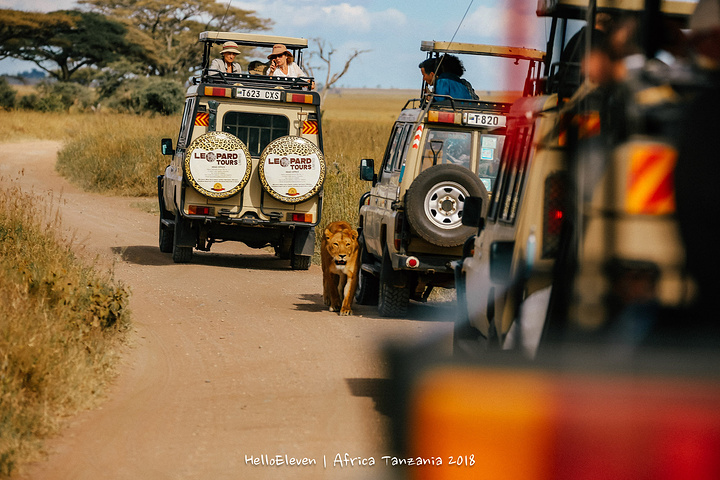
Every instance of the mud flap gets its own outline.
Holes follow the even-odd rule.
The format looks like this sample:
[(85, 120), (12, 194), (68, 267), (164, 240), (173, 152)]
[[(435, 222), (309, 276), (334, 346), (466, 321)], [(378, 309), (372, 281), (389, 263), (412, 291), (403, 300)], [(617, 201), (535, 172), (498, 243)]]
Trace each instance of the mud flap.
[(293, 251), (294, 255), (312, 256), (314, 252), (315, 242), (315, 228), (296, 228), (294, 234)]
[(181, 247), (195, 247), (197, 243), (197, 235), (195, 231), (188, 220), (184, 219), (179, 215), (177, 215), (175, 221), (175, 238), (174, 236), (175, 245)]
[(408, 275), (402, 270), (395, 270), (392, 265), (392, 261), (387, 248), (385, 248), (380, 271), (380, 278), (384, 280), (390, 285), (396, 288), (406, 288), (408, 283)]

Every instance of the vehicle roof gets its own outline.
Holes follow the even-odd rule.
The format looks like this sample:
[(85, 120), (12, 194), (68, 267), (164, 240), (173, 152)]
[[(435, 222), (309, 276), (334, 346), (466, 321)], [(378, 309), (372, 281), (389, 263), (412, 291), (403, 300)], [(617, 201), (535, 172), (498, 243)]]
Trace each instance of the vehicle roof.
[(421, 41), (421, 51), (435, 52), (457, 54), (466, 54), (491, 56), (518, 59), (540, 61), (545, 57), (545, 52), (538, 50), (526, 48), (477, 44), (455, 42), (437, 41)]
[(233, 41), (239, 45), (258, 47), (271, 47), (276, 44), (283, 44), (289, 49), (303, 49), (308, 47), (308, 40), (303, 38), (288, 37), (272, 35), (246, 33), (209, 31), (200, 32), (199, 41), (204, 42), (221, 43), (227, 41)]
[[(556, 16), (560, 18), (577, 19), (586, 19), (586, 16), (589, 0), (538, 0), (537, 10), (536, 12), (538, 16)], [(644, 11), (645, 7), (645, 0), (596, 0), (596, 5), (597, 11), (638, 12)], [(661, 11), (666, 15), (672, 17), (687, 18), (692, 14), (695, 8), (696, 4), (687, 2), (672, 0), (661, 0)]]

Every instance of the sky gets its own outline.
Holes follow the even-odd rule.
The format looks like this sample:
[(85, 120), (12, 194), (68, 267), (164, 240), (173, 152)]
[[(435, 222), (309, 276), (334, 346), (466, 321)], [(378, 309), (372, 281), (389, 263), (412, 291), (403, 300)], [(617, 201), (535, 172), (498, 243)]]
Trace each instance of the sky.
[[(273, 23), (270, 34), (307, 38), (312, 49), (317, 37), (335, 50), (332, 60), (331, 71), (340, 70), (353, 50), (365, 50), (351, 64), (349, 71), (336, 83), (335, 87), (356, 88), (375, 88), (420, 89), (421, 79), (418, 65), (427, 55), (419, 50), (421, 41), (429, 40), (514, 46), (544, 50), (550, 20), (535, 16), (537, 0), (259, 0), (252, 1), (230, 0), (233, 7), (254, 11), (260, 17), (272, 19)], [(528, 64), (524, 62), (517, 66), (508, 66), (508, 60), (486, 59), (482, 61), (462, 56), (467, 71), (464, 77), (472, 83), (476, 90), (520, 90)], [(0, 0), (0, 8), (42, 12), (77, 7), (75, 0)], [(34, 64), (7, 60), (0, 60), (0, 73), (16, 73), (34, 68)], [(314, 68), (315, 77), (322, 83), (326, 72)], [(323, 64), (316, 60), (310, 64), (318, 67)]]

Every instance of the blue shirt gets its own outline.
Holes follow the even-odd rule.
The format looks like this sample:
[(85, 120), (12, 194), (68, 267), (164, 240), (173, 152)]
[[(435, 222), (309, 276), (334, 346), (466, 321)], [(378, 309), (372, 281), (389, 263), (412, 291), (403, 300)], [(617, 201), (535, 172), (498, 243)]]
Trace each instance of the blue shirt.
[(436, 78), (434, 84), (434, 95), (446, 95), (456, 99), (461, 99), (472, 100), (473, 96), (466, 85), (457, 75), (450, 73), (441, 73)]

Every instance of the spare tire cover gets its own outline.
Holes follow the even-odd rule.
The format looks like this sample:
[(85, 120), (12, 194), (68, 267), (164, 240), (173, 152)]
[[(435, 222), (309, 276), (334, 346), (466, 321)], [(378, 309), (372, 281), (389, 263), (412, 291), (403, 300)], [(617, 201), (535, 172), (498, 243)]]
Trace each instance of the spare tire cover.
[(206, 133), (192, 141), (185, 155), (184, 172), (190, 184), (200, 193), (209, 197), (224, 199), (236, 194), (246, 185), (249, 180), (252, 168), (251, 156), (248, 148), (242, 141), (230, 133), (214, 131)]
[(259, 175), (264, 189), (273, 197), (283, 202), (290, 203), (298, 203), (306, 200), (318, 193), (323, 184), (325, 176), (325, 161), (324, 156), (320, 149), (310, 141), (304, 138), (295, 136), (287, 136), (276, 139), (266, 146), (261, 155), (259, 167)]

